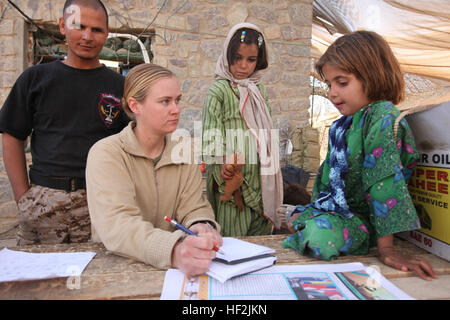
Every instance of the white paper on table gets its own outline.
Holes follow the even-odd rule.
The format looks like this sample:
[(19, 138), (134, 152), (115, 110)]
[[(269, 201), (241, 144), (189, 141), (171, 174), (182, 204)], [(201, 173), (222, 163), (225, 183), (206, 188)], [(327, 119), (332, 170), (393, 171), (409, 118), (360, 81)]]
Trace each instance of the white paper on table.
[(83, 271), (96, 254), (95, 252), (39, 253), (30, 253), (11, 250), (4, 248), (0, 253), (0, 282), (31, 280), (75, 276), (80, 276)]

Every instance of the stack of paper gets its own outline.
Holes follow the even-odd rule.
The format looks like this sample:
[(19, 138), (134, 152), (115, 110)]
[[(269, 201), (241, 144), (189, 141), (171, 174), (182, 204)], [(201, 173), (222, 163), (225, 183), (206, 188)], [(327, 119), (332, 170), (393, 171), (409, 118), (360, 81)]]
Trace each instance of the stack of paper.
[(265, 268), (273, 265), (277, 259), (273, 254), (275, 250), (270, 248), (233, 238), (225, 237), (223, 239), (223, 245), (219, 248), (224, 254), (217, 253), (216, 258), (211, 264), (207, 274), (223, 283), (230, 278)]
[(61, 277), (80, 276), (82, 272), (96, 254), (95, 252), (75, 252), (53, 253), (30, 253), (11, 250), (4, 248), (0, 253), (0, 282), (11, 281), (17, 281), (43, 279)]

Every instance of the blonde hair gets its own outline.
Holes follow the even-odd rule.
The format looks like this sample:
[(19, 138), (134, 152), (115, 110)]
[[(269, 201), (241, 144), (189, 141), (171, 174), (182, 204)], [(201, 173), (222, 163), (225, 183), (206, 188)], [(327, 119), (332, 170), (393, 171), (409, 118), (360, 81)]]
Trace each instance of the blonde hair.
[(316, 65), (316, 70), (323, 79), (324, 76), (322, 70), (324, 65), (328, 63), (356, 76), (362, 83), (366, 96), (372, 101), (383, 100), (387, 100), (397, 104), (404, 99), (404, 79), (398, 62), (387, 42), (377, 33), (370, 31), (357, 31), (338, 38), (327, 50), (321, 57)]
[(131, 120), (135, 120), (135, 116), (128, 104), (128, 99), (132, 97), (139, 102), (143, 102), (147, 96), (149, 88), (157, 81), (160, 79), (174, 77), (174, 73), (166, 68), (155, 64), (145, 63), (132, 68), (126, 76), (125, 81), (123, 98), (122, 99), (122, 107)]

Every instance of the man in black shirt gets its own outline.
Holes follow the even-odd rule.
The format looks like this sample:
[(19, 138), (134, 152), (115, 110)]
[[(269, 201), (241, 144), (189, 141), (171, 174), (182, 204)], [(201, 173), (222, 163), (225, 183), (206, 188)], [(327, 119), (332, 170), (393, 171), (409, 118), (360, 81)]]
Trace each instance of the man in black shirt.
[[(122, 76), (108, 69), (99, 62), (99, 54), (108, 36), (108, 16), (105, 8), (100, 0), (67, 0), (63, 10), (63, 17), (59, 21), (61, 33), (66, 36), (68, 51), (66, 59), (27, 68), (17, 80), (0, 112), (0, 130), (3, 134), (3, 154), (5, 166), (19, 211), (18, 245), (41, 243), (86, 242), (90, 237), (90, 222), (86, 199), (85, 174), (86, 160), (89, 149), (95, 142), (105, 137), (118, 132), (130, 121), (121, 107), (124, 80)], [(31, 134), (32, 163), (29, 172), (30, 183), (27, 174), (24, 146), (25, 140)]]

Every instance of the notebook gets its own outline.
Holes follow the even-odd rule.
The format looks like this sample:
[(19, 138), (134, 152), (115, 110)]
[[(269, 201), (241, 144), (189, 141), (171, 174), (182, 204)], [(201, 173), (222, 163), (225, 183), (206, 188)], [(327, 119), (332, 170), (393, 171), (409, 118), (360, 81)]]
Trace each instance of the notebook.
[(256, 244), (234, 238), (228, 237), (223, 237), (223, 244), (219, 249), (225, 254), (217, 253), (216, 256), (215, 261), (224, 263), (229, 264), (234, 264), (241, 263), (246, 261), (251, 260), (273, 256), (275, 250), (271, 248)]
[(273, 265), (277, 259), (273, 254), (275, 250), (267, 247), (255, 244), (234, 238), (224, 237), (223, 240), (223, 245), (219, 248), (224, 254), (217, 253), (215, 258), (211, 263), (207, 274), (222, 283), (234, 277), (256, 271)]

